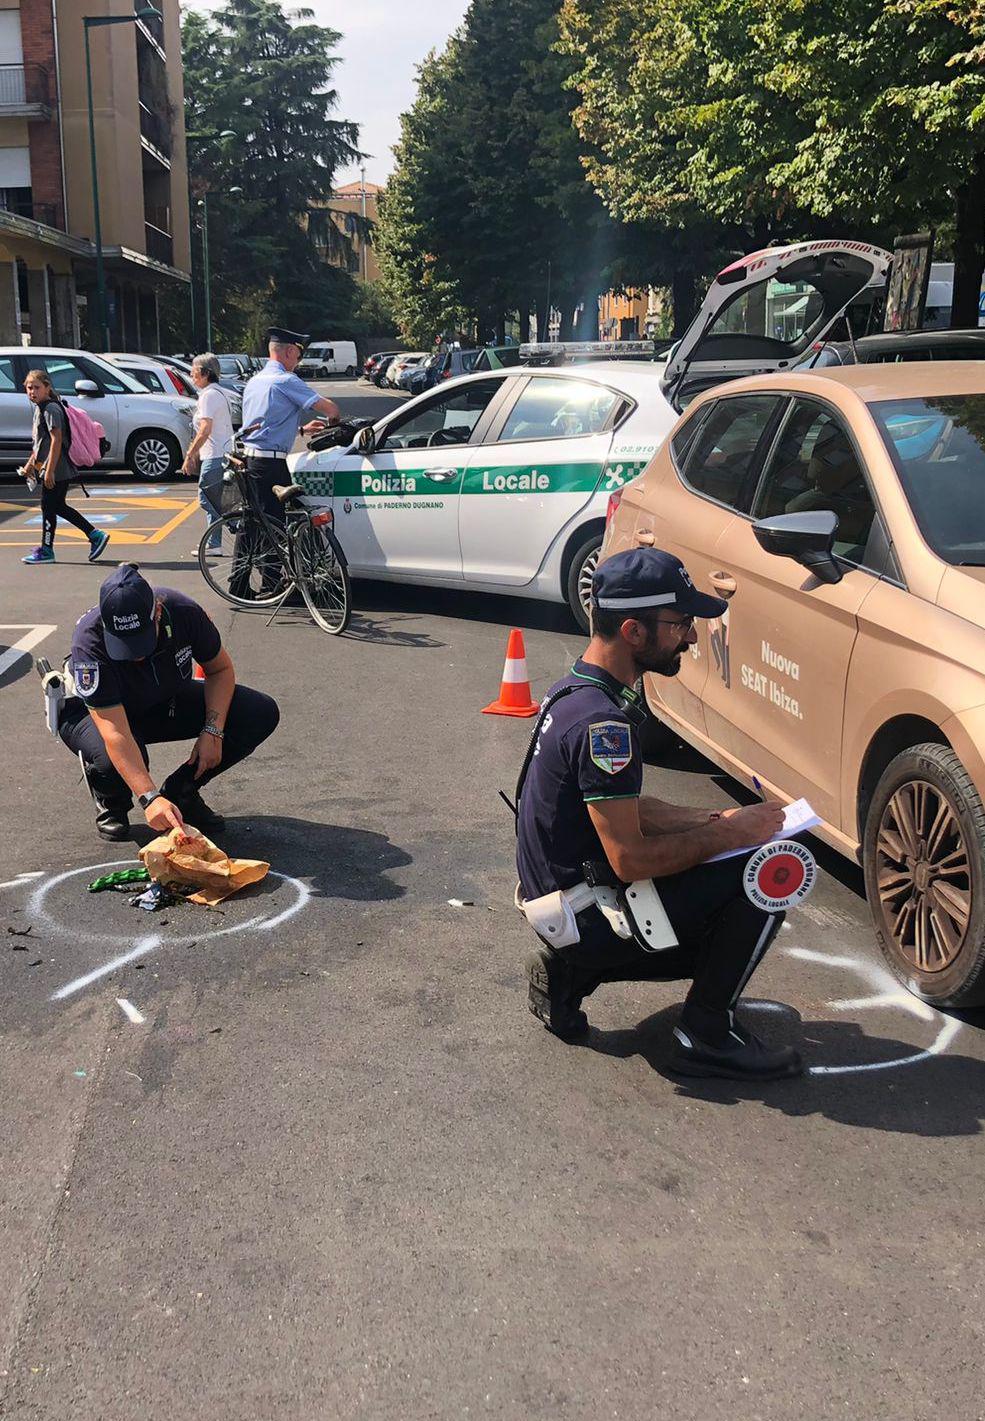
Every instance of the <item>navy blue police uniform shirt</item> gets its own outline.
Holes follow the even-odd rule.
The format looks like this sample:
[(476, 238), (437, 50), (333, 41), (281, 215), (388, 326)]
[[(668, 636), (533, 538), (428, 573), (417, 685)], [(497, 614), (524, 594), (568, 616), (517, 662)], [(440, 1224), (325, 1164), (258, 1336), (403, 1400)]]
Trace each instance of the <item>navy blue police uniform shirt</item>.
[(155, 595), (163, 602), (156, 652), (142, 661), (119, 661), (111, 659), (106, 650), (98, 607), (90, 609), (79, 620), (74, 631), (70, 660), (76, 691), (86, 705), (99, 710), (122, 704), (128, 715), (132, 716), (170, 702), (179, 690), (192, 682), (194, 662), (203, 664), (213, 659), (222, 647), (220, 635), (205, 611), (189, 597), (173, 589), (154, 588)]
[(589, 816), (589, 803), (641, 796), (643, 771), (638, 735), (620, 703), (620, 698), (637, 699), (634, 693), (600, 667), (578, 660), (570, 673), (552, 688), (549, 696), (565, 685), (580, 687), (557, 702), (544, 719), (519, 803), (517, 863), (523, 899), (533, 899), (584, 881), (584, 861), (605, 859), (605, 851)]

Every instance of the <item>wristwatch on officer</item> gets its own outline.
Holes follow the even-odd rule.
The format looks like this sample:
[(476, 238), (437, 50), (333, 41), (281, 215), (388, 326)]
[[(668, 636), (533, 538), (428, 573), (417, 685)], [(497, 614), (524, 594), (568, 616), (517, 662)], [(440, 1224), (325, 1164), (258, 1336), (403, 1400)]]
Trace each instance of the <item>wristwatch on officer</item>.
[(138, 795), (138, 801), (142, 809), (146, 812), (150, 805), (156, 798), (161, 797), (161, 790), (153, 788), (148, 791)]

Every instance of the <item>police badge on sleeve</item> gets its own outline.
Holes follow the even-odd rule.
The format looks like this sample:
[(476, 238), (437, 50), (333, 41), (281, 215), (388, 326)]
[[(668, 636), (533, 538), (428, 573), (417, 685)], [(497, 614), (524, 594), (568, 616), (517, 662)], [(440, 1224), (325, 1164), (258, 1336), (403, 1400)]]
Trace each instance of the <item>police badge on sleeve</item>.
[(75, 662), (72, 668), (73, 677), (76, 693), (86, 699), (97, 691), (99, 680), (99, 663)]
[(589, 747), (592, 761), (607, 774), (614, 775), (625, 769), (632, 759), (632, 746), (629, 726), (625, 722), (613, 721), (605, 721), (589, 725)]

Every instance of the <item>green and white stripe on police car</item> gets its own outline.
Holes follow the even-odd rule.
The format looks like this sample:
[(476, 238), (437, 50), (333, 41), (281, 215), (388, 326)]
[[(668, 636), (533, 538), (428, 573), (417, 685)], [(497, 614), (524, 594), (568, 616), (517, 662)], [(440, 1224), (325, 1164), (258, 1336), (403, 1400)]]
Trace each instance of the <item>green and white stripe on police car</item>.
[[(459, 484), (453, 481), (447, 491), (467, 495), (510, 494), (525, 493), (590, 495), (596, 491), (609, 492), (624, 485), (644, 470), (649, 458), (611, 460), (601, 465), (597, 460), (530, 464), (487, 464), (484, 460), (469, 466), (455, 468), (456, 475), (464, 477)], [(424, 468), (381, 470), (373, 468), (328, 470), (302, 467), (294, 472), (307, 497), (372, 499), (397, 495), (434, 495), (437, 490)]]

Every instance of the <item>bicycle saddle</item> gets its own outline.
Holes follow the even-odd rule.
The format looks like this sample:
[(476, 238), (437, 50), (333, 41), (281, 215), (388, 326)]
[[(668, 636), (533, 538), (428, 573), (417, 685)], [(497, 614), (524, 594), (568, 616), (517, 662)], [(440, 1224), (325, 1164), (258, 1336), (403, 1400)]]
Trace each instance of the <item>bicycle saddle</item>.
[(287, 486), (275, 485), (271, 488), (274, 495), (281, 503), (285, 503), (292, 498), (304, 495), (304, 490), (300, 485), (292, 484)]

